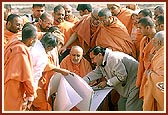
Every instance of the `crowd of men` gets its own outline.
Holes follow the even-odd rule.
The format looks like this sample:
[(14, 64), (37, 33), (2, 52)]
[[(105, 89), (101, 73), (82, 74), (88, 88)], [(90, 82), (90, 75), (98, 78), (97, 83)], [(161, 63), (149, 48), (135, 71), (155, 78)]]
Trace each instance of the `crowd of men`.
[[(48, 13), (45, 8), (45, 4), (33, 4), (32, 9), (32, 14), (26, 14), (22, 16), (12, 13), (11, 6), (10, 4), (4, 4), (4, 38), (3, 36), (4, 48), (4, 111), (52, 111), (53, 103), (53, 95), (47, 99), (46, 96), (50, 79), (56, 72), (60, 73), (66, 77), (69, 74), (76, 74), (83, 78), (90, 86), (96, 86), (102, 89), (107, 86), (114, 88), (105, 98), (98, 110), (101, 111), (164, 111), (165, 92), (164, 87), (165, 80), (164, 69), (164, 54), (165, 47), (164, 44), (165, 39), (164, 20), (164, 8), (161, 6), (156, 6), (153, 13), (149, 8), (140, 9), (137, 4), (127, 4), (125, 9), (121, 4), (115, 3), (107, 4), (107, 8), (95, 8), (93, 9), (91, 4), (78, 4), (76, 9), (80, 13), (81, 19), (73, 14), (71, 5), (65, 3), (54, 7), (52, 13)], [(70, 111), (80, 111), (77, 107), (73, 107)]]

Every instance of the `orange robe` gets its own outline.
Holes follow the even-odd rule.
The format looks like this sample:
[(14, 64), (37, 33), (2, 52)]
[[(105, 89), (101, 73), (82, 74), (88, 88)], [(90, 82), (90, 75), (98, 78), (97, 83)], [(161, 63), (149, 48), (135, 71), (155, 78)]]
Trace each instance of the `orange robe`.
[(150, 65), (150, 59), (149, 55), (152, 54), (153, 54), (154, 50), (153, 43), (153, 39), (150, 40), (149, 38), (145, 37), (141, 40), (140, 47), (139, 63), (137, 77), (136, 82), (136, 86), (139, 87), (140, 87), (139, 98), (143, 98), (144, 94), (144, 86), (147, 80), (146, 77), (146, 72), (148, 69)]
[[(63, 39), (65, 45), (66, 43), (69, 39), (73, 33), (72, 26), (73, 28), (74, 24), (70, 22), (63, 20), (65, 21), (59, 24), (55, 23), (54, 24), (54, 25), (59, 27), (60, 31), (64, 34), (64, 41)], [(70, 49), (72, 45), (76, 45), (77, 43), (76, 41), (75, 43), (69, 46)]]
[(164, 46), (162, 46), (156, 53), (152, 59), (151, 61), (151, 65), (149, 69), (150, 71), (151, 69), (151, 73), (147, 76), (148, 79), (145, 85), (144, 94), (144, 99), (143, 110), (146, 111), (163, 111), (164, 109), (164, 92), (157, 87), (156, 85), (158, 82), (162, 82), (165, 83), (163, 78), (167, 76), (164, 76)]
[(81, 77), (83, 77), (92, 70), (90, 63), (84, 58), (82, 58), (79, 64), (73, 64), (70, 59), (70, 55), (69, 55), (65, 57), (60, 64), (60, 67), (68, 70), (75, 73)]
[(92, 27), (90, 22), (91, 18), (91, 14), (87, 14), (89, 15), (84, 15), (77, 24), (76, 22), (75, 26), (73, 27), (73, 31), (77, 33), (80, 46), (83, 48), (85, 54), (89, 49), (90, 49), (90, 48), (95, 46), (95, 41), (93, 40), (92, 39), (93, 36), (95, 31), (96, 31), (96, 28)]
[(137, 28), (136, 39), (135, 43), (136, 51), (136, 59), (139, 60), (140, 48), (140, 43), (143, 37), (142, 33), (140, 32), (139, 28)]
[(6, 45), (10, 40), (10, 39), (14, 38), (18, 37), (17, 38), (21, 40), (22, 39), (21, 35), (21, 31), (17, 33), (15, 33), (11, 32), (4, 28), (4, 48)]
[(7, 111), (18, 111), (22, 110), (22, 106), (23, 102), (24, 94), (26, 94), (26, 97), (32, 97), (34, 96), (34, 92), (32, 74), (32, 62), (31, 57), (29, 53), (28, 49), (26, 45), (17, 39), (13, 41), (8, 43), (5, 48), (4, 51), (4, 110)]
[(121, 9), (120, 13), (116, 16), (126, 27), (128, 31), (129, 35), (131, 35), (131, 32), (133, 27), (133, 23), (131, 17), (132, 13), (131, 10), (130, 10), (126, 8), (121, 8)]
[(136, 52), (134, 44), (131, 39), (125, 26), (115, 17), (114, 16), (114, 20), (112, 24), (106, 27), (102, 26), (104, 25), (99, 25), (99, 27), (96, 33), (97, 33), (97, 35), (95, 34), (96, 35), (94, 39), (95, 39), (96, 43), (97, 46), (101, 46), (102, 47), (107, 48), (107, 47), (113, 50), (114, 51), (120, 51), (130, 55), (134, 57), (135, 59), (136, 55)]
[(31, 110), (36, 111), (50, 111), (52, 110), (52, 106), (49, 102), (46, 96), (47, 95), (48, 87), (50, 79), (53, 75), (56, 72), (53, 69), (56, 67), (53, 65), (54, 63), (52, 59), (51, 57), (50, 59), (50, 55), (48, 58), (49, 62), (46, 66), (42, 74), (42, 76), (39, 81), (38, 88), (36, 92), (37, 92), (37, 99), (36, 97), (34, 101), (33, 102), (33, 106), (32, 104)]
[(136, 58), (138, 61), (139, 57), (140, 47), (140, 42), (143, 37), (142, 33), (141, 33), (140, 29), (134, 26), (132, 31), (131, 34), (131, 38), (135, 46), (136, 50)]

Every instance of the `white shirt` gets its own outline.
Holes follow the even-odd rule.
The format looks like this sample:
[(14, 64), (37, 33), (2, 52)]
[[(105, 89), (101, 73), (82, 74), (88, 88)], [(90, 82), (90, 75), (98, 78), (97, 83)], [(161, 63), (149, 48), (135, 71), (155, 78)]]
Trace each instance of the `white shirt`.
[(37, 40), (33, 47), (30, 49), (30, 53), (32, 58), (33, 66), (33, 74), (34, 86), (36, 90), (38, 86), (38, 82), (42, 75), (42, 73), (48, 62), (48, 58), (45, 50), (43, 46), (39, 40)]

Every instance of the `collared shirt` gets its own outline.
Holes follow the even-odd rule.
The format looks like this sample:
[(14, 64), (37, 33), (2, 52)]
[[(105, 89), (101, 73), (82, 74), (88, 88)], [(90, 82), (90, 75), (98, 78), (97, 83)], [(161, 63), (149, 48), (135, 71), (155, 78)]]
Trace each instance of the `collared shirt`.
[(23, 15), (27, 17), (29, 21), (33, 23), (34, 22), (38, 22), (38, 19), (34, 18), (33, 18), (32, 14), (25, 14)]

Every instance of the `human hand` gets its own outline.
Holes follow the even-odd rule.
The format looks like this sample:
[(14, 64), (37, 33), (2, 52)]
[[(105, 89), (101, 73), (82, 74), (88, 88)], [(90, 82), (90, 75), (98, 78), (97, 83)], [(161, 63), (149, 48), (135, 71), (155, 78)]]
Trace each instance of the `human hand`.
[(43, 88), (44, 86), (45, 83), (46, 85), (46, 79), (43, 77), (42, 76), (39, 80), (38, 85), (39, 87)]
[(32, 105), (33, 101), (28, 101), (27, 104), (26, 111), (30, 111), (30, 109)]
[(30, 111), (30, 109), (32, 105), (32, 103), (34, 102), (30, 101), (25, 100), (22, 105), (22, 111)]
[(60, 48), (58, 52), (59, 54), (60, 55), (65, 52), (67, 48), (63, 46), (63, 47)]
[(68, 76), (66, 75), (72, 74), (69, 70), (63, 69), (62, 68), (60, 73), (64, 76)]
[(106, 87), (107, 83), (106, 81), (102, 81), (97, 85), (95, 85), (99, 88), (103, 88), (102, 89)]

